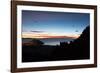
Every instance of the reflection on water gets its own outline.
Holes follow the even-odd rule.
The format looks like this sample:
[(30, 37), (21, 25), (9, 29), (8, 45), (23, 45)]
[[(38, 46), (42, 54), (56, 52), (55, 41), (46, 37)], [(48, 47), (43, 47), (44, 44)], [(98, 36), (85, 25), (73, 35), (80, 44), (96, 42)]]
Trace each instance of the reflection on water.
[[(67, 42), (70, 43), (68, 42), (75, 40), (73, 39), (69, 38), (71, 39), (67, 38), (51, 38), (47, 39), (49, 38), (45, 38), (43, 39), (37, 39), (39, 40), (45, 43), (43, 44), (46, 45), (60, 45), (60, 42)], [(24, 40), (23, 38), (23, 43), (31, 41), (32, 39), (25, 38)]]
[(60, 42), (67, 42), (75, 40), (73, 39), (61, 38), (51, 38), (47, 39), (38, 39), (41, 40), (43, 42), (44, 42), (45, 45), (60, 45)]

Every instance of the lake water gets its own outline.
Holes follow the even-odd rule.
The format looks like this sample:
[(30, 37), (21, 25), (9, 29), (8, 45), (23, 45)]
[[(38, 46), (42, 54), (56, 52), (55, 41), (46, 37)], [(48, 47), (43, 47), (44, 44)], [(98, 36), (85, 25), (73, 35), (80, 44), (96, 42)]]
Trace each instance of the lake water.
[(62, 42), (69, 42), (75, 40), (73, 39), (61, 38), (51, 38), (47, 39), (39, 39), (43, 42), (44, 42), (45, 45), (59, 45), (61, 41)]
[[(37, 39), (39, 40), (45, 43), (43, 44), (46, 45), (59, 45), (61, 41), (62, 42), (69, 42), (74, 40), (75, 39), (62, 38), (48, 38), (50, 39), (45, 38), (43, 39)], [(23, 39), (24, 44), (25, 42), (29, 42), (33, 39), (31, 39), (25, 38), (27, 39)]]

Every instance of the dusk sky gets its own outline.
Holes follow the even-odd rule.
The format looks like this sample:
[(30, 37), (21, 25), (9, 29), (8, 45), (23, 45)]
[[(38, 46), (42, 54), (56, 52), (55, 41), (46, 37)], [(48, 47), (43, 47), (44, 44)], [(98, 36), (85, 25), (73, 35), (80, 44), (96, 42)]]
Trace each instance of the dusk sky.
[(79, 13), (63, 12), (52, 12), (48, 11), (50, 12), (44, 11), (37, 11), (23, 10), (22, 13), (22, 37), (25, 38), (77, 38), (82, 32), (90, 23), (90, 15), (87, 13)]

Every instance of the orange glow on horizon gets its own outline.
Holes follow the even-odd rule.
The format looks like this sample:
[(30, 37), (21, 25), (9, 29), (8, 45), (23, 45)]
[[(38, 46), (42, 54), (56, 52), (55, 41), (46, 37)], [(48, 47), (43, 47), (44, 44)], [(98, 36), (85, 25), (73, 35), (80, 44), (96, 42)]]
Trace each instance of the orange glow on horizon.
[(71, 38), (75, 39), (79, 37), (81, 35), (75, 34), (77, 35), (71, 34), (73, 35), (69, 35), (61, 34), (63, 35), (59, 34), (61, 35), (57, 34), (45, 33), (22, 33), (22, 38), (42, 38), (40, 39), (47, 38)]

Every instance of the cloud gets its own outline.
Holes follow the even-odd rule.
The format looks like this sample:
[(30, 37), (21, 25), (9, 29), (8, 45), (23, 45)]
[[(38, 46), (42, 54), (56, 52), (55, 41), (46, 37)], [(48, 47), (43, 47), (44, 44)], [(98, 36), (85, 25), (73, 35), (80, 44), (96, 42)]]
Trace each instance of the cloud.
[(74, 31), (77, 32), (78, 32), (78, 30)]
[(36, 33), (43, 33), (45, 31), (36, 31), (32, 30), (31, 32)]

